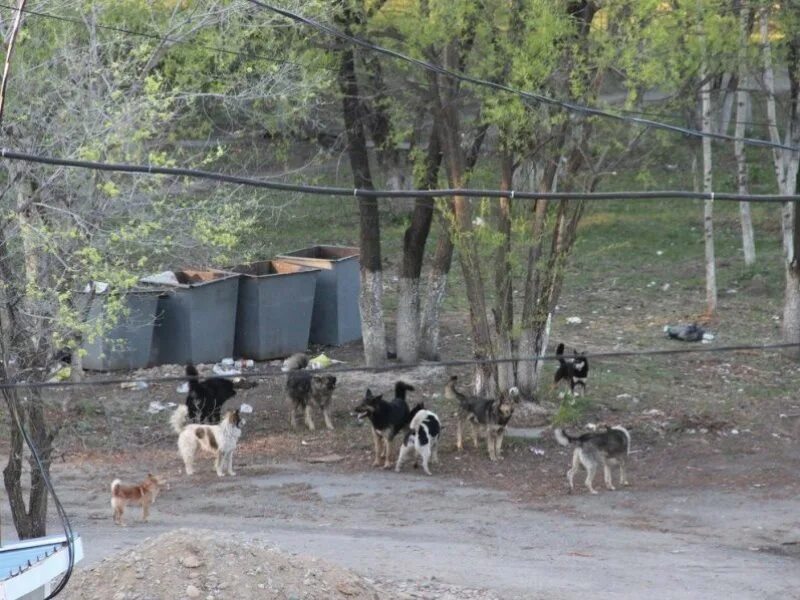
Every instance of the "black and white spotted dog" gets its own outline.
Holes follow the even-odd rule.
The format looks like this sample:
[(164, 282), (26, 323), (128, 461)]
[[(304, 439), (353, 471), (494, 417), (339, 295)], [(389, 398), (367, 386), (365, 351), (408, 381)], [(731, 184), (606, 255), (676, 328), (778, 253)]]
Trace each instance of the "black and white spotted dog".
[(417, 458), (421, 459), (423, 470), (430, 476), (429, 463), (438, 463), (438, 445), (441, 426), (438, 416), (431, 411), (424, 409), (424, 405), (418, 404), (412, 410), (413, 417), (409, 426), (409, 430), (400, 449), (395, 469), (396, 473), (400, 471), (402, 466), (409, 454), (415, 454), (415, 467)]

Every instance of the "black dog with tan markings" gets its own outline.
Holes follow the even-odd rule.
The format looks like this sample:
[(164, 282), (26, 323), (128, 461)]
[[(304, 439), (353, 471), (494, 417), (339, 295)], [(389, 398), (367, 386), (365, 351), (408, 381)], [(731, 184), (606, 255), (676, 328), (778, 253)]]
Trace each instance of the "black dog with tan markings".
[(395, 386), (395, 398), (390, 402), (384, 401), (382, 395), (374, 396), (369, 388), (361, 403), (353, 410), (358, 420), (368, 419), (372, 427), (375, 455), (373, 466), (380, 466), (382, 457), (384, 461), (383, 468), (391, 468), (391, 442), (398, 433), (408, 428), (412, 418), (412, 414), (406, 402), (406, 392), (414, 390), (414, 387), (402, 381), (398, 381)]

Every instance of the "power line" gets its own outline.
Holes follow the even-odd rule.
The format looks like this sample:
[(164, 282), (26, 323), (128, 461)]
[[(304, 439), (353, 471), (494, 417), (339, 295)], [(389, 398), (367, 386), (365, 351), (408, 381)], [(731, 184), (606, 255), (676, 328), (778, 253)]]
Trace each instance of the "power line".
[[(408, 364), (395, 364), (376, 367), (331, 367), (319, 371), (323, 373), (380, 373), (410, 370), (422, 367), (459, 367), (479, 365), (491, 365), (524, 362), (557, 361), (564, 356), (543, 354), (534, 356), (491, 359), (470, 359)], [(669, 349), (638, 350), (583, 353), (583, 357), (596, 359), (611, 359), (628, 357), (723, 353), (746, 351), (773, 351), (800, 347), (799, 343), (782, 343), (762, 345), (746, 345)], [(93, 387), (100, 385), (115, 385), (129, 383), (161, 383), (187, 381), (187, 375), (177, 376), (148, 377), (140, 378), (117, 378), (94, 381), (36, 382), (26, 382), (0, 383), (0, 389)], [(285, 377), (285, 372), (274, 370), (268, 371), (254, 371), (233, 375), (220, 376), (231, 379), (275, 379)]]
[(527, 200), (547, 199), (552, 200), (584, 200), (588, 201), (673, 199), (688, 200), (711, 200), (735, 202), (770, 203), (796, 202), (800, 199), (800, 195), (763, 194), (759, 195), (707, 192), (694, 192), (679, 190), (653, 191), (582, 192), (533, 192), (510, 190), (468, 189), (384, 190), (305, 185), (275, 182), (255, 178), (190, 168), (101, 162), (51, 157), (1, 148), (0, 158), (35, 163), (113, 172), (190, 177), (274, 190), (317, 195), (364, 198), (396, 198), (443, 197), (504, 198)]
[(705, 132), (642, 118), (612, 113), (601, 109), (572, 102), (559, 100), (535, 93), (521, 90), (502, 84), (456, 72), (426, 61), (420, 60), (342, 32), (337, 29), (285, 9), (273, 6), (257, 0), (249, 0), (251, 3), (323, 32), (361, 47), (420, 67), (432, 72), (468, 83), (514, 94), (531, 101), (557, 106), (572, 112), (608, 118), (700, 138), (705, 137), (729, 141), (739, 141), (747, 145), (800, 151), (800, 148), (755, 138), (740, 138), (718, 133)]

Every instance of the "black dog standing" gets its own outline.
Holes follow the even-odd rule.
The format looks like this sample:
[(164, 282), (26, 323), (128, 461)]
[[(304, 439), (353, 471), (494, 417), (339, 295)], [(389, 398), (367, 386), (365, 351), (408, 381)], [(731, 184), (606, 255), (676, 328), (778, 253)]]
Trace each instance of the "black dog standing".
[(569, 383), (571, 393), (574, 395), (577, 386), (581, 386), (581, 391), (585, 394), (586, 385), (585, 381), (588, 376), (589, 367), (587, 358), (582, 354), (578, 354), (575, 350), (572, 358), (563, 358), (565, 346), (561, 342), (557, 348), (556, 352), (559, 362), (559, 367), (554, 376), (554, 385), (559, 383), (560, 380), (565, 380)]
[(227, 378), (215, 377), (201, 379), (195, 366), (191, 363), (186, 365), (185, 370), (188, 379), (189, 391), (186, 400), (189, 421), (194, 422), (216, 424), (221, 421), (221, 409), (225, 402), (236, 394), (233, 382)]

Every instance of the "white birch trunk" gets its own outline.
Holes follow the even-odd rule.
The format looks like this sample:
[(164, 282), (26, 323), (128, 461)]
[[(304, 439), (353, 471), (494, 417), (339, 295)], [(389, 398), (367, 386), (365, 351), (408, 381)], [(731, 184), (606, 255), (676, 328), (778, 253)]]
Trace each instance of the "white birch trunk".
[(420, 331), (420, 356), (429, 360), (439, 360), (440, 317), (441, 307), (446, 294), (447, 282), (447, 273), (432, 270), (429, 275), (426, 288), (425, 300), (421, 316)]
[[(706, 311), (708, 315), (712, 315), (716, 312), (717, 302), (717, 292), (714, 241), (713, 222), (713, 198), (704, 202), (704, 231), (705, 253), (706, 291)], [(702, 133), (711, 133), (711, 102), (710, 83), (707, 79), (705, 55), (701, 64), (700, 77), (703, 82), (701, 89)], [(712, 169), (713, 167), (712, 158), (711, 138), (704, 135), (702, 139), (703, 161), (703, 188), (705, 193), (713, 193)]]
[[(800, 271), (797, 264), (794, 247), (795, 225), (795, 203), (787, 202), (783, 206), (781, 217), (781, 225), (783, 237), (784, 263), (786, 276), (782, 332), (784, 341), (788, 343), (800, 343)], [(768, 127), (771, 141), (775, 143), (781, 142), (777, 119), (774, 76), (768, 25), (769, 16), (767, 10), (763, 10), (760, 17), (760, 29), (764, 68), (763, 78), (767, 94), (766, 96)], [(800, 153), (780, 148), (772, 148), (773, 161), (779, 192), (783, 195), (793, 195), (796, 190), (796, 181), (800, 159)], [(796, 107), (789, 116), (786, 131), (786, 144), (796, 146), (800, 140), (800, 119)]]
[(382, 271), (371, 271), (361, 268), (361, 291), (359, 301), (362, 325), (362, 336), (365, 358), (368, 367), (384, 365), (386, 358), (386, 350), (385, 329), (383, 311), (381, 300), (382, 294)]
[[(746, 135), (745, 122), (749, 97), (748, 92), (740, 88), (737, 92), (735, 136), (737, 140), (734, 144), (734, 149), (737, 165), (737, 189), (739, 194), (745, 195), (749, 193), (748, 169), (743, 142), (739, 141)], [(739, 202), (742, 237), (742, 241), (745, 265), (750, 266), (754, 264), (756, 256), (755, 252), (753, 227), (749, 202)], [(743, 79), (739, 79), (740, 85)]]
[[(748, 22), (748, 10), (743, 5), (740, 9), (739, 63), (738, 70), (736, 100), (736, 118), (734, 150), (737, 164), (737, 185), (738, 193), (744, 195), (749, 193), (749, 175), (744, 146), (741, 140), (746, 134), (746, 125), (750, 99), (745, 84), (747, 80), (747, 44), (749, 31)], [(749, 202), (741, 202), (739, 207), (742, 233), (742, 242), (745, 265), (750, 266), (754, 264), (756, 259), (751, 211)]]
[[(497, 363), (498, 387), (500, 391), (506, 391), (510, 388), (515, 385), (513, 362)], [(511, 340), (507, 333), (501, 332), (498, 336), (496, 347), (497, 347), (497, 356), (503, 358), (509, 358), (513, 356), (513, 345)]]
[(399, 281), (398, 294), (398, 303), (396, 315), (396, 350), (398, 359), (402, 362), (412, 364), (417, 362), (419, 358), (420, 337), (419, 333), (420, 327), (420, 310), (419, 279), (405, 278), (401, 277)]

